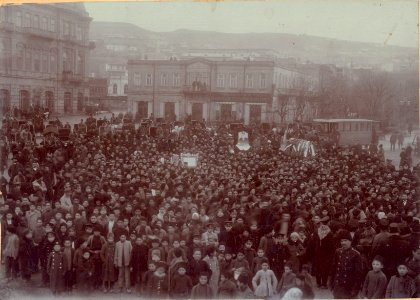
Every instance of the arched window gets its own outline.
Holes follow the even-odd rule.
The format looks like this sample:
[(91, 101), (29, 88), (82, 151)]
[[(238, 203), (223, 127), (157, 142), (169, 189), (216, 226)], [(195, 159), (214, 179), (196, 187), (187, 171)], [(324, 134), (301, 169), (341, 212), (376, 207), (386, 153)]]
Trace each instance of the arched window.
[(118, 90), (117, 84), (113, 84), (113, 94), (117, 94)]
[(128, 84), (125, 84), (124, 87), (124, 94), (127, 94), (128, 90)]
[(57, 53), (56, 49), (51, 49), (50, 52), (50, 73), (55, 74), (57, 71)]
[(24, 48), (23, 44), (17, 44), (16, 47), (16, 69), (18, 70), (22, 70), (24, 65)]
[(28, 71), (32, 71), (32, 50), (30, 48), (26, 48), (25, 51), (25, 70)]

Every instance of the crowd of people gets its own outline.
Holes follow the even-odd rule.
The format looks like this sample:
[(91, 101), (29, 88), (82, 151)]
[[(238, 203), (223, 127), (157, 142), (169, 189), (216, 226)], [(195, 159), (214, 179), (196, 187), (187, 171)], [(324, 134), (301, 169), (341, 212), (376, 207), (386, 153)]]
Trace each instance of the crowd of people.
[[(386, 161), (377, 153), (361, 147), (318, 147), (316, 155), (304, 158), (279, 151), (283, 133), (277, 130), (261, 133), (260, 146), (246, 151), (232, 150), (232, 134), (223, 126), (216, 130), (186, 124), (183, 131), (167, 137), (149, 135), (134, 128), (100, 135), (88, 135), (74, 131), (65, 143), (50, 135), (37, 145), (20, 134), (12, 140), (3, 130), (1, 148), (1, 190), (4, 200), (0, 206), (2, 230), (2, 259), (6, 276), (10, 280), (20, 278), (22, 285), (32, 285), (35, 273), (41, 273), (40, 287), (49, 287), (54, 295), (65, 293), (88, 294), (94, 291), (136, 293), (149, 298), (257, 298), (312, 299), (318, 289), (330, 289), (335, 298), (399, 298), (420, 297), (420, 235), (419, 166), (402, 165), (398, 168)], [(195, 169), (171, 162), (171, 155), (185, 152), (198, 154), (199, 162)]]

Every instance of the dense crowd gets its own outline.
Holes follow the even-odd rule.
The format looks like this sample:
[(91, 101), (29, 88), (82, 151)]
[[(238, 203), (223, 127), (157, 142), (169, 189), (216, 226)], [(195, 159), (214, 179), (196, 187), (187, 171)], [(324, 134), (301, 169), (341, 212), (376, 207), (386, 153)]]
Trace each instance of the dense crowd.
[[(150, 298), (259, 298), (312, 299), (315, 289), (330, 289), (335, 298), (401, 298), (418, 297), (420, 292), (420, 236), (419, 167), (403, 164), (397, 169), (383, 158), (383, 153), (360, 147), (318, 147), (315, 156), (305, 158), (278, 150), (285, 131), (275, 130), (253, 134), (260, 137), (259, 146), (246, 151), (232, 150), (234, 140), (226, 127), (210, 130), (205, 127), (186, 124), (183, 131), (175, 134), (151, 136), (133, 128), (129, 130), (90, 135), (74, 132), (64, 144), (52, 133), (37, 144), (24, 128), (12, 139), (4, 124), (1, 147), (1, 189), (4, 199), (0, 207), (2, 230), (2, 260), (8, 280), (22, 278), (22, 284), (32, 284), (31, 275), (41, 272), (41, 286), (49, 287), (54, 295), (62, 293), (88, 294), (98, 289), (104, 292), (134, 292)], [(199, 154), (199, 163), (194, 169), (170, 162), (172, 155), (185, 152)]]

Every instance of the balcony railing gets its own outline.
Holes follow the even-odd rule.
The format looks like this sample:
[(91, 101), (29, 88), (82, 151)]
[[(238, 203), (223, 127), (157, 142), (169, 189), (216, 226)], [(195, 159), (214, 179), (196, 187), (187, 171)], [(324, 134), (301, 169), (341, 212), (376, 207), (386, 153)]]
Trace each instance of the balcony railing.
[(62, 80), (66, 83), (70, 84), (74, 84), (79, 85), (84, 82), (84, 75), (74, 74), (73, 71), (63, 71), (62, 74)]
[(35, 37), (45, 38), (48, 39), (52, 39), (56, 38), (56, 33), (50, 31), (32, 27), (24, 27), (20, 30), (23, 32)]
[(11, 22), (4, 21), (0, 21), (0, 28), (6, 31), (13, 31), (14, 29), (14, 24)]

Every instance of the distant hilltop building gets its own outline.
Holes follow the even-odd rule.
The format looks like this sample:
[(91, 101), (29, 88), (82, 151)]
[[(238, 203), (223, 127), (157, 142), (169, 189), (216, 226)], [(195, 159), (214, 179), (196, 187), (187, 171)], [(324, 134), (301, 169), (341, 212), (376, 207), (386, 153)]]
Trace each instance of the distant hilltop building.
[(42, 107), (48, 107), (51, 112), (68, 113), (82, 110), (89, 96), (89, 90), (87, 82), (87, 64), (89, 60), (89, 52), (92, 47), (88, 37), (91, 20), (82, 3), (65, 3), (61, 4), (32, 4), (0, 6), (0, 103), (7, 108), (15, 106), (25, 111), (29, 110), (37, 106)]
[(270, 49), (189, 49), (181, 53), (181, 59), (189, 59), (197, 57), (202, 57), (210, 59), (215, 59), (238, 60), (244, 59), (249, 60), (268, 60), (276, 58), (279, 54), (275, 51)]

